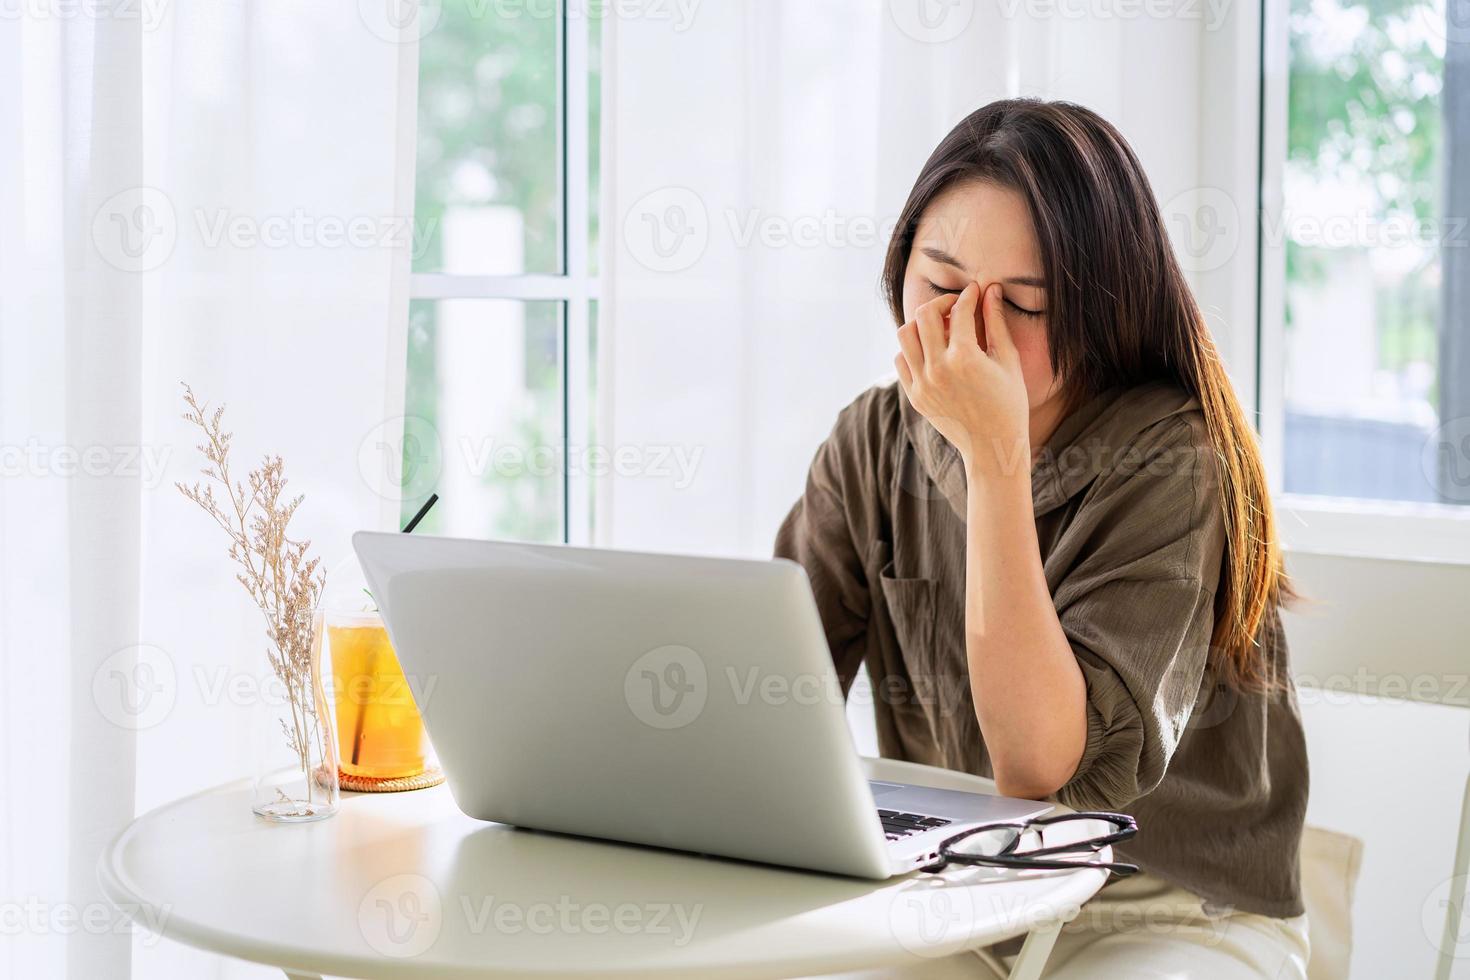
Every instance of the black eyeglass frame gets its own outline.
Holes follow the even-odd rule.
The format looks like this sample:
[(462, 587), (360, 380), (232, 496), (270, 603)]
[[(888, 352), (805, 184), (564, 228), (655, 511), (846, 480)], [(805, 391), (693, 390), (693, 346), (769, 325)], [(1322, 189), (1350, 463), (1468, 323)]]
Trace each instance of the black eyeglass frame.
[[(1048, 855), (1073, 853), (1083, 850), (1095, 853), (1102, 848), (1132, 839), (1138, 832), (1137, 820), (1125, 814), (1102, 811), (1082, 811), (1038, 817), (1023, 821), (992, 823), (968, 829), (945, 840), (939, 845), (937, 861), (921, 870), (937, 871), (949, 864), (1040, 870), (1068, 870), (1084, 868), (1098, 868), (1122, 877), (1136, 873), (1140, 869), (1131, 863), (1048, 859)], [(1115, 828), (1111, 833), (1063, 844), (1042, 847), (1019, 853), (1013, 853), (1027, 832), (1048, 826), (1080, 820), (1095, 820), (1110, 824)], [(1000, 853), (992, 855), (977, 855), (954, 851), (954, 846), (976, 834), (998, 830), (1014, 830), (1015, 836)]]

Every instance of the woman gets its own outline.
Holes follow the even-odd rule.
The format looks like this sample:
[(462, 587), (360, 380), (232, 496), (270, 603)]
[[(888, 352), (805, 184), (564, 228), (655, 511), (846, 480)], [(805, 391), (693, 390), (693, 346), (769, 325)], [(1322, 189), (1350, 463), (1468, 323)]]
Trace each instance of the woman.
[[(807, 568), (844, 691), (865, 662), (873, 679), (882, 755), (992, 776), (1003, 794), (1133, 814), (1141, 831), (1119, 854), (1144, 872), (1106, 886), (1063, 933), (1048, 961), (1048, 976), (1303, 977), (1307, 952), (1297, 855), (1307, 795), (1307, 761), (1277, 608), (1288, 597), (1259, 448), (1173, 255), (1144, 170), (1117, 130), (1091, 111), (1068, 103), (1015, 100), (992, 103), (963, 120), (929, 157), (904, 207), (887, 254), (882, 282), (898, 328), (897, 384), (870, 390), (845, 409), (812, 463), (805, 492), (781, 527), (775, 551)], [(979, 975), (999, 954), (991, 951), (946, 962), (940, 975)]]

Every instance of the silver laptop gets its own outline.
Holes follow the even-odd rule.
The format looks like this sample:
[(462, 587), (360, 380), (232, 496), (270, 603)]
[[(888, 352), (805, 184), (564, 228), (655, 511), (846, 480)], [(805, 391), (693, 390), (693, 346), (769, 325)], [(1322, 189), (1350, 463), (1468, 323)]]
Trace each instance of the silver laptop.
[(1051, 809), (1042, 803), (865, 779), (847, 727), (842, 695), (804, 569), (790, 561), (725, 560), (360, 531), (352, 540), (459, 807), (471, 817), (519, 826), (877, 879), (907, 872), (933, 862), (941, 840), (971, 824), (1027, 818)]

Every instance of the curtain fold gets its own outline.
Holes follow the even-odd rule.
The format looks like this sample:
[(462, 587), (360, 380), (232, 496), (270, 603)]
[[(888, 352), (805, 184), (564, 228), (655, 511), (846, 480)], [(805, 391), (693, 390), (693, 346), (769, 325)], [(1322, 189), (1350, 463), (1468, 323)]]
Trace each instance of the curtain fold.
[[(70, 64), (65, 83), (64, 138), (76, 148), (78, 160), (63, 160), (64, 338), (59, 379), (66, 394), (63, 424), (67, 444), (87, 450), (139, 444), (144, 283), (119, 263), (97, 261), (89, 230), (107, 200), (143, 184), (142, 105), (136, 86), (142, 63), (142, 36), (123, 20), (101, 19), (64, 25), (65, 56)], [(141, 482), (102, 471), (95, 476), (58, 476), (67, 481), (63, 531), (55, 540), (66, 541), (68, 598), (64, 631), (57, 622), (41, 627), (65, 642), (71, 654), (69, 743), (65, 763), (68, 780), (67, 894), (70, 902), (83, 908), (105, 903), (95, 875), (96, 856), (133, 813), (136, 733), (98, 709), (90, 679), (103, 678), (123, 661), (112, 654), (137, 642), (140, 620)], [(65, 975), (76, 980), (126, 976), (129, 936), (113, 933), (69, 945)], [(46, 649), (32, 644), (30, 655)]]
[(352, 530), (390, 526), (398, 504), (380, 476), (391, 467), (402, 396), (412, 191), (416, 40), (396, 34), (368, 3), (340, 2), (314, 7), (269, 0), (253, 5), (18, 5), (0, 20), (0, 554), (0, 913), (0, 976), (99, 978), (242, 975), (254, 969), (123, 930), (95, 884), (98, 853), (137, 812), (248, 773), (251, 708), (267, 676), (263, 620), (234, 578), (221, 532), (173, 486), (199, 478), (198, 435), (182, 421), (181, 381), (225, 411), (239, 476), (268, 453), (283, 455), (291, 489), (306, 496), (293, 526), (330, 568), (349, 555)]

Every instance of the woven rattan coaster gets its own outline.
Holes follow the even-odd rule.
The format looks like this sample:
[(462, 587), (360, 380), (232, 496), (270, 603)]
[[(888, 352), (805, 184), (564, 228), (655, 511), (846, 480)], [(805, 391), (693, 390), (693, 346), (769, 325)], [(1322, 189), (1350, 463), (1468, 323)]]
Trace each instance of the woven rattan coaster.
[(401, 792), (428, 788), (442, 784), (446, 778), (441, 768), (429, 767), (419, 774), (411, 777), (391, 778), (376, 778), (351, 775), (339, 770), (340, 789), (358, 792), (385, 793)]

